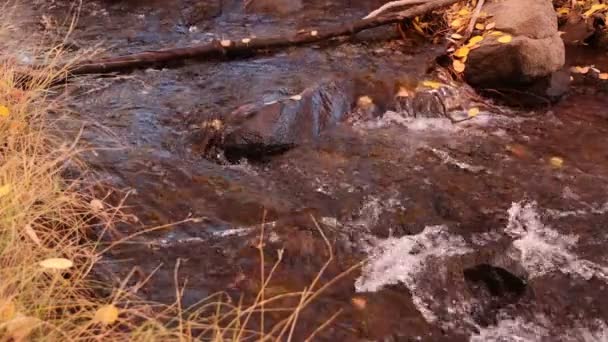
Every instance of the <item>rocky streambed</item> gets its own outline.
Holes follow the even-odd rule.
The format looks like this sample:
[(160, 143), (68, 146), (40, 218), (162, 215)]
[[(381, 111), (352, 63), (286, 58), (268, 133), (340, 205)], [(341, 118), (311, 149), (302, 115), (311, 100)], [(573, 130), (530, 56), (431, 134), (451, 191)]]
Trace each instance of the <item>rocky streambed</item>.
[[(273, 295), (301, 290), (314, 279), (330, 255), (317, 225), (332, 245), (334, 259), (320, 279), (324, 284), (368, 257), (368, 263), (337, 280), (301, 313), (294, 335), (301, 341), (338, 311), (342, 313), (315, 337), (319, 340), (446, 341), (602, 341), (608, 339), (608, 255), (606, 251), (608, 215), (608, 99), (598, 85), (579, 84), (555, 106), (528, 111), (480, 106), (480, 112), (468, 121), (453, 123), (476, 104), (463, 101), (469, 89), (458, 83), (427, 91), (419, 102), (399, 102), (404, 90), (411, 91), (426, 80), (441, 80), (440, 75), (427, 75), (428, 62), (443, 51), (416, 41), (391, 40), (394, 31), (384, 29), (352, 38), (344, 44), (312, 46), (228, 62), (190, 63), (179, 68), (150, 69), (123, 75), (78, 78), (71, 86), (70, 118), (65, 131), (75, 131), (84, 123), (83, 143), (99, 150), (83, 157), (109, 186), (130, 193), (126, 205), (137, 221), (117, 228), (124, 235), (191, 217), (198, 219), (141, 235), (108, 252), (96, 272), (110, 282), (117, 282), (136, 267), (143, 278), (154, 273), (138, 294), (146, 299), (169, 303), (175, 301), (175, 265), (179, 262), (177, 281), (184, 289), (182, 305), (191, 306), (217, 290), (251, 299), (260, 290), (260, 270), (257, 246), (263, 225), (266, 271), (274, 265), (281, 250), (282, 261), (266, 291)], [(273, 34), (297, 30), (308, 25), (339, 22), (365, 15), (382, 2), (312, 0), (293, 13), (244, 10), (239, 1), (181, 1), (92, 1), (85, 3), (72, 38), (76, 45), (104, 44), (109, 55), (206, 41), (215, 38)], [(60, 2), (32, 8), (35, 13), (59, 17), (66, 6)], [(574, 48), (567, 57), (577, 65), (597, 63)], [(261, 120), (234, 125), (253, 116)]]

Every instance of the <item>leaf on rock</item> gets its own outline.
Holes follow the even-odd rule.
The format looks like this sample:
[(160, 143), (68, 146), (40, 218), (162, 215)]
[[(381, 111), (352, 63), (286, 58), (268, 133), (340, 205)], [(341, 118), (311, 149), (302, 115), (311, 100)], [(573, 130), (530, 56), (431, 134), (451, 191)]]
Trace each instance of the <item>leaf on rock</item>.
[(461, 34), (455, 33), (451, 35), (451, 38), (457, 40), (461, 39), (464, 37)]
[(461, 73), (466, 69), (465, 65), (462, 61), (458, 60), (454, 60), (452, 64), (453, 67), (456, 72)]
[(467, 45), (469, 47), (477, 44), (483, 40), (484, 38), (481, 36), (477, 35), (477, 36), (472, 37), (469, 41)]
[(473, 107), (468, 110), (468, 116), (470, 117), (474, 117), (478, 115), (480, 111), (478, 107)]
[(560, 168), (562, 167), (564, 162), (562, 158), (558, 157), (551, 157), (549, 161), (552, 167), (556, 168)]
[(428, 87), (434, 89), (439, 89), (444, 84), (434, 81), (426, 80), (422, 82), (422, 84), (423, 86)]
[(10, 111), (6, 106), (2, 105), (0, 105), (0, 117), (8, 117), (10, 115)]
[(503, 35), (496, 40), (501, 43), (506, 44), (510, 43), (512, 40), (512, 36), (510, 35)]
[(469, 48), (465, 46), (460, 48), (454, 52), (454, 56), (459, 57), (465, 57), (469, 54), (470, 50)]
[(595, 13), (596, 12), (608, 8), (608, 5), (604, 4), (593, 4), (590, 9), (583, 13), (583, 16), (588, 17)]

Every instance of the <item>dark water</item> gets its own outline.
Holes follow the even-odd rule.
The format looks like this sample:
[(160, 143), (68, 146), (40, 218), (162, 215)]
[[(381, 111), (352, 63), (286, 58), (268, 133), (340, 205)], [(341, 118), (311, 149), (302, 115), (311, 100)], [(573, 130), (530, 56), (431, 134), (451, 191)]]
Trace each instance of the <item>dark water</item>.
[[(330, 287), (302, 313), (295, 334), (299, 341), (339, 310), (343, 310), (336, 320), (316, 337), (320, 340), (446, 341), (463, 340), (509, 340), (511, 335), (531, 340), (597, 341), (606, 338), (608, 255), (605, 251), (608, 204), (608, 98), (594, 86), (581, 85), (554, 107), (528, 112), (484, 110), (475, 119), (454, 125), (444, 118), (404, 118), (396, 113), (338, 125), (323, 132), (314, 140), (261, 162), (223, 163), (203, 153), (201, 126), (211, 118), (223, 117), (246, 103), (281, 100), (328, 80), (368, 80), (358, 93), (383, 106), (400, 85), (412, 85), (425, 78), (428, 62), (440, 49), (411, 41), (387, 42), (395, 31), (384, 28), (346, 43), (293, 49), (242, 60), (193, 63), (177, 68), (137, 71), (129, 75), (81, 78), (74, 83), (72, 110), (87, 124), (83, 142), (96, 148), (119, 147), (87, 155), (86, 159), (108, 185), (123, 191), (135, 190), (126, 203), (140, 222), (120, 227), (122, 235), (192, 217), (203, 218), (146, 234), (110, 251), (100, 268), (123, 278), (135, 265), (145, 274), (156, 272), (139, 294), (149, 299), (170, 303), (175, 300), (174, 267), (180, 259), (179, 281), (185, 288), (183, 302), (186, 307), (219, 290), (248, 297), (259, 292), (259, 261), (256, 247), (262, 221), (266, 223), (266, 268), (270, 270), (282, 248), (284, 255), (267, 292), (274, 294), (300, 290), (312, 281), (329, 256), (315, 220), (332, 244), (335, 258), (320, 280), (325, 283), (371, 254), (374, 262), (362, 270), (355, 270)], [(96, 1), (85, 4), (73, 40), (83, 46), (100, 41), (113, 54), (208, 41), (212, 39), (275, 35), (314, 25), (334, 24), (364, 15), (379, 4), (373, 1), (309, 1), (294, 13), (249, 13), (236, 1)], [(573, 64), (592, 63), (582, 52), (572, 50)]]

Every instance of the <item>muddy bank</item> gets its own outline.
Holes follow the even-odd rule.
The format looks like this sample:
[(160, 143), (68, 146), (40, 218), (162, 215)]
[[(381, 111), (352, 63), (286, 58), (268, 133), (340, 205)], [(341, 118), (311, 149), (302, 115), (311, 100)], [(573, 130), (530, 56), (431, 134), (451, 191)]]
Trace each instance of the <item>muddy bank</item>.
[[(112, 251), (102, 261), (99, 273), (116, 282), (137, 266), (143, 275), (154, 274), (139, 293), (145, 298), (170, 303), (175, 300), (174, 266), (180, 260), (178, 280), (184, 289), (183, 305), (192, 305), (214, 291), (226, 290), (236, 298), (243, 292), (248, 299), (259, 291), (259, 260), (255, 246), (265, 216), (267, 270), (278, 259), (277, 251), (284, 249), (282, 262), (267, 291), (273, 294), (297, 291), (310, 283), (329, 255), (312, 218), (318, 222), (334, 247), (335, 259), (321, 279), (326, 282), (366, 257), (373, 258), (367, 266), (348, 275), (328, 289), (302, 313), (295, 334), (301, 340), (338, 310), (343, 310), (334, 323), (317, 335), (320, 340), (490, 340), (514, 336), (579, 342), (585, 336), (602, 338), (607, 317), (605, 232), (608, 174), (606, 96), (597, 93), (571, 94), (554, 107), (533, 112), (483, 111), (473, 119), (457, 125), (440, 116), (411, 118), (388, 105), (402, 85), (414, 85), (427, 78), (427, 63), (438, 51), (412, 41), (390, 42), (360, 38), (350, 43), (329, 48), (316, 46), (227, 63), (192, 64), (176, 69), (138, 71), (125, 76), (79, 78), (71, 87), (74, 129), (85, 121), (84, 143), (97, 148), (117, 147), (85, 155), (87, 161), (110, 186), (124, 190), (136, 190), (127, 203), (140, 222), (120, 227), (122, 235), (195, 216), (203, 219), (143, 235)], [(291, 16), (245, 12), (237, 2), (211, 3), (120, 2), (104, 1), (86, 3), (73, 39), (83, 45), (104, 41), (110, 53), (137, 51), (227, 35), (274, 33), (364, 15), (377, 4), (348, 1), (313, 1)], [(287, 99), (326, 80), (376, 80), (380, 86), (360, 87), (343, 107), (344, 114), (356, 107), (356, 98), (365, 95), (384, 107), (375, 114), (331, 126), (311, 140), (263, 160), (226, 160), (205, 155), (204, 122), (230, 114), (243, 105)], [(201, 7), (201, 18), (193, 15)]]

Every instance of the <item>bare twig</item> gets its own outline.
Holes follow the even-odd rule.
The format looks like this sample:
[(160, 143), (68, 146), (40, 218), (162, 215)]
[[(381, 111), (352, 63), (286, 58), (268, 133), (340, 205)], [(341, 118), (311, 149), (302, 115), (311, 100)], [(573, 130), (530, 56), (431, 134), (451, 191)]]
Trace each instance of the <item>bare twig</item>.
[(478, 2), (470, 20), (469, 24), (467, 28), (466, 35), (467, 37), (470, 36), (474, 29), (478, 18), (481, 12), (481, 10), (484, 4), (485, 0), (478, 0)]
[(375, 17), (384, 12), (390, 9), (397, 7), (405, 6), (410, 5), (415, 5), (427, 2), (431, 0), (399, 0), (395, 1), (392, 1), (387, 3), (383, 5), (377, 9), (371, 12), (366, 16), (362, 19), (369, 19)]

